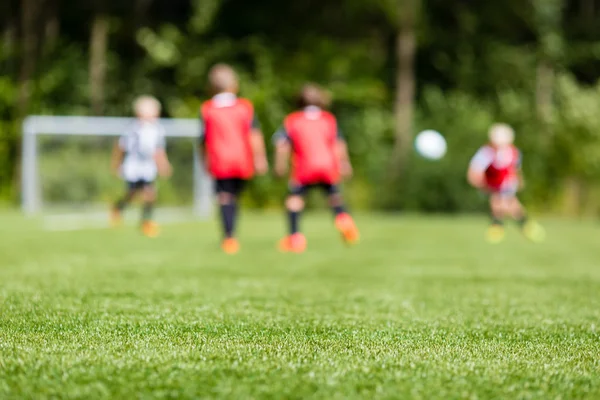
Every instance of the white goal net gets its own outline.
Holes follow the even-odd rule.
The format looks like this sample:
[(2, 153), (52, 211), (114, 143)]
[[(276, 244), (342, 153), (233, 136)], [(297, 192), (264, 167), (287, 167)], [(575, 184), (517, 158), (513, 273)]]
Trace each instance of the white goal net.
[[(69, 217), (76, 218), (80, 216), (90, 219), (94, 216), (104, 218), (109, 205), (124, 193), (124, 182), (112, 175), (109, 167), (112, 149), (116, 138), (122, 134), (134, 120), (130, 118), (30, 116), (23, 123), (22, 171), (22, 210), (29, 215), (42, 214), (46, 216), (59, 216), (64, 223)], [(166, 215), (194, 215), (200, 217), (208, 217), (212, 208), (212, 182), (199, 159), (197, 148), (200, 125), (195, 119), (162, 119), (161, 123), (166, 131), (168, 155), (173, 165), (174, 175), (168, 180), (159, 180), (159, 213)]]

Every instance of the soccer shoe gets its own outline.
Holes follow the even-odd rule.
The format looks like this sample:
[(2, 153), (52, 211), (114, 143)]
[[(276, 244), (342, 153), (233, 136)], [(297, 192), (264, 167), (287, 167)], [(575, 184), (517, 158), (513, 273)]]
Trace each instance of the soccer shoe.
[(284, 252), (301, 253), (305, 251), (307, 246), (307, 241), (305, 237), (302, 233), (295, 233), (284, 238), (279, 241), (279, 247), (280, 251)]
[(343, 213), (338, 215), (335, 219), (335, 225), (336, 229), (340, 232), (344, 241), (348, 244), (354, 244), (358, 242), (360, 238), (360, 234), (358, 229), (355, 224), (353, 219), (348, 213)]
[(523, 235), (529, 240), (536, 243), (540, 243), (544, 241), (546, 234), (544, 228), (538, 223), (533, 221), (529, 221), (523, 226), (522, 231)]
[(231, 255), (238, 253), (240, 249), (240, 245), (237, 239), (233, 238), (227, 238), (222, 241), (221, 247), (224, 253)]
[(158, 237), (160, 233), (160, 229), (157, 223), (152, 221), (146, 221), (142, 223), (142, 232), (145, 236), (150, 238), (154, 238)]
[(122, 222), (122, 217), (121, 213), (118, 209), (114, 208), (111, 210), (110, 217), (110, 226), (114, 228), (121, 226)]
[(486, 233), (486, 238), (487, 242), (493, 244), (497, 244), (503, 241), (505, 236), (505, 234), (504, 227), (500, 225), (494, 224), (489, 227)]

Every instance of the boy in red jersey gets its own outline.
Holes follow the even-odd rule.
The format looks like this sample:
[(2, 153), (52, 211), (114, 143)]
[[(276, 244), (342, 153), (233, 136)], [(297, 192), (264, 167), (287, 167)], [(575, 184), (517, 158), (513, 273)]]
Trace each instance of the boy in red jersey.
[(231, 255), (239, 251), (239, 243), (235, 237), (235, 228), (238, 208), (237, 201), (244, 188), (246, 181), (252, 178), (255, 173), (262, 174), (266, 173), (268, 168), (263, 137), (251, 101), (237, 97), (238, 87), (238, 77), (229, 65), (218, 64), (209, 71), (209, 83), (214, 97), (202, 104), (200, 117), (203, 125), (203, 134), (201, 138), (201, 152), (209, 172), (215, 180), (218, 200), (220, 206), (224, 237), (222, 244), (223, 251)]
[(335, 215), (335, 225), (347, 243), (356, 243), (359, 238), (359, 232), (352, 218), (346, 210), (338, 187), (341, 178), (349, 178), (352, 174), (352, 168), (349, 160), (346, 143), (339, 131), (336, 119), (331, 113), (325, 110), (329, 103), (328, 95), (318, 86), (309, 83), (302, 90), (300, 96), (300, 110), (287, 116), (281, 129), (274, 136), (275, 152), (275, 173), (281, 177), (287, 173), (290, 155), (292, 159), (292, 170), (289, 185), (289, 195), (285, 201), (289, 222), (289, 235), (280, 242), (280, 249), (289, 252), (303, 252), (306, 247), (306, 239), (299, 229), (299, 219), (304, 206), (304, 195), (309, 189), (318, 187), (326, 193)]
[(489, 143), (478, 150), (470, 163), (468, 173), (468, 180), (471, 185), (490, 194), (490, 205), (492, 217), (492, 223), (487, 233), (487, 240), (492, 243), (500, 243), (504, 238), (504, 232), (503, 221), (505, 217), (510, 217), (517, 221), (525, 236), (532, 241), (542, 241), (544, 237), (544, 232), (542, 227), (532, 221), (528, 220), (526, 212), (517, 197), (517, 193), (523, 184), (521, 169), (521, 152), (513, 145), (514, 139), (514, 131), (508, 124), (494, 124), (489, 131)]

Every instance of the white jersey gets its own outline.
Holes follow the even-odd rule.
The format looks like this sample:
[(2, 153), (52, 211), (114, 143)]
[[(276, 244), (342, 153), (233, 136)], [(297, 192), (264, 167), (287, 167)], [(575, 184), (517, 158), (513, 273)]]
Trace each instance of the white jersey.
[(125, 154), (121, 172), (124, 179), (129, 182), (145, 181), (150, 182), (155, 181), (157, 174), (157, 166), (155, 160), (155, 155), (158, 149), (165, 149), (165, 132), (163, 127), (157, 122), (136, 121), (127, 132), (122, 135), (119, 141), (119, 145), (121, 149)]

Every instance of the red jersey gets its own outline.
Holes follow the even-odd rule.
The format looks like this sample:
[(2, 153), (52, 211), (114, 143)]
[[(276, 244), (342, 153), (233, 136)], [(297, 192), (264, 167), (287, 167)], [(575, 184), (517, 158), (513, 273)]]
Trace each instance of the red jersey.
[(470, 166), (484, 172), (487, 186), (490, 190), (494, 191), (517, 190), (519, 183), (519, 171), (521, 164), (521, 155), (519, 150), (513, 145), (502, 148), (496, 148), (487, 144), (478, 151), (471, 161)]
[(208, 161), (209, 172), (216, 179), (229, 179), (233, 178), (248, 179), (254, 175), (254, 161), (251, 143), (251, 132), (254, 120), (254, 111), (252, 103), (245, 99), (240, 99), (231, 94), (221, 94), (204, 103), (201, 108), (201, 117), (204, 124), (204, 144)]
[(292, 158), (292, 171), (291, 178), (293, 183), (303, 185), (315, 184), (319, 183), (334, 184), (338, 183), (340, 176), (339, 160), (336, 147), (339, 136), (337, 121), (333, 114), (319, 109), (308, 109), (290, 114), (284, 121), (284, 129), (291, 144), (293, 153)]

